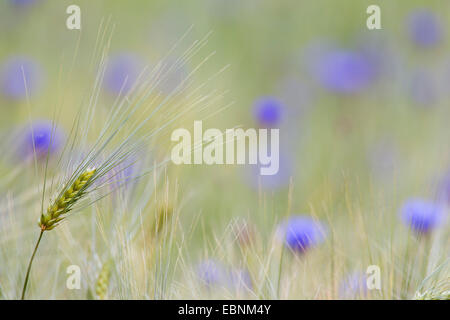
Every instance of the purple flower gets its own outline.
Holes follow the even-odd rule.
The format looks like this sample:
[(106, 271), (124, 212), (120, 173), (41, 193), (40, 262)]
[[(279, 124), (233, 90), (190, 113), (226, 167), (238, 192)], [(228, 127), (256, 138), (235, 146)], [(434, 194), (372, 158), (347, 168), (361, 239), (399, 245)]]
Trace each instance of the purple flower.
[(134, 171), (136, 170), (139, 165), (138, 160), (134, 157), (128, 157), (124, 159), (111, 170), (111, 175), (113, 180), (115, 180), (120, 184), (124, 183), (132, 179)]
[(244, 269), (235, 269), (237, 270), (232, 270), (230, 273), (230, 281), (231, 285), (235, 290), (240, 291), (251, 290), (252, 288), (252, 282), (251, 277), (248, 271)]
[(280, 225), (280, 230), (283, 235), (285, 245), (294, 252), (301, 254), (324, 241), (325, 237), (325, 229), (322, 224), (307, 216), (293, 216)]
[(101, 183), (108, 184), (113, 189), (117, 189), (120, 187), (128, 187), (121, 190), (133, 190), (135, 185), (136, 179), (136, 173), (139, 169), (142, 163), (134, 156), (123, 159), (113, 168), (106, 174), (104, 178), (100, 178), (99, 180)]
[(321, 86), (334, 93), (347, 94), (355, 94), (365, 89), (374, 82), (377, 74), (377, 68), (370, 57), (358, 51), (344, 50), (330, 50), (320, 53), (313, 58), (311, 69), (312, 75)]
[(425, 9), (420, 9), (412, 12), (408, 17), (407, 22), (409, 35), (412, 41), (417, 45), (421, 47), (427, 48), (435, 46), (441, 41), (443, 34), (443, 30), (442, 26), (437, 17), (432, 11)]
[(442, 207), (432, 202), (426, 200), (420, 199), (410, 199), (406, 201), (401, 210), (401, 216), (403, 223), (411, 228), (415, 233), (420, 234), (425, 234), (429, 233), (443, 222), (444, 218), (444, 212)]
[(365, 274), (361, 272), (355, 272), (348, 275), (340, 282), (338, 291), (339, 293), (339, 297), (343, 299), (353, 298), (358, 297), (365, 297), (367, 294), (367, 278)]
[(61, 147), (65, 139), (65, 135), (63, 131), (50, 121), (46, 120), (36, 120), (31, 125), (27, 125), (20, 147), (20, 155), (28, 159), (33, 158), (35, 154), (38, 159), (45, 159), (49, 151), (51, 154), (57, 152)]
[(118, 94), (120, 93), (125, 94), (130, 91), (137, 79), (140, 73), (140, 69), (142, 65), (138, 57), (130, 53), (122, 53), (112, 56), (109, 60), (105, 72), (104, 84), (107, 91), (114, 94)]
[(41, 67), (34, 61), (25, 57), (14, 57), (5, 62), (2, 68), (0, 79), (1, 91), (6, 98), (14, 100), (26, 99), (27, 93), (31, 96), (36, 92), (39, 86), (39, 82), (41, 79)]
[(22, 7), (28, 6), (33, 4), (38, 0), (9, 0), (12, 5), (19, 6), (24, 6)]
[(275, 127), (279, 126), (282, 120), (284, 115), (284, 111), (285, 107), (277, 98), (273, 97), (262, 97), (257, 100), (254, 104), (253, 113), (255, 118), (260, 125), (264, 127)]
[(206, 260), (198, 264), (196, 269), (198, 277), (202, 284), (208, 287), (215, 285), (223, 285), (226, 278), (226, 272), (224, 267), (218, 262), (214, 260)]

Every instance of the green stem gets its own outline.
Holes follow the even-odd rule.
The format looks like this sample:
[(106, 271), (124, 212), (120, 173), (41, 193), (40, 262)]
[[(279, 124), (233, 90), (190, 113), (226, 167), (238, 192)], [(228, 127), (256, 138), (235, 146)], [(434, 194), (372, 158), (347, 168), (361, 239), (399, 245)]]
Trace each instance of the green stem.
[(281, 247), (280, 260), (278, 272), (277, 290), (277, 298), (280, 299), (280, 292), (281, 282), (282, 268), (283, 264), (284, 250), (284, 245)]
[(44, 232), (44, 230), (41, 230), (40, 234), (38, 239), (31, 257), (29, 262), (27, 271), (25, 279), (21, 297), (21, 300), (24, 300), (25, 296), (25, 294), (28, 282), (32, 264), (33, 261), (39, 245)]

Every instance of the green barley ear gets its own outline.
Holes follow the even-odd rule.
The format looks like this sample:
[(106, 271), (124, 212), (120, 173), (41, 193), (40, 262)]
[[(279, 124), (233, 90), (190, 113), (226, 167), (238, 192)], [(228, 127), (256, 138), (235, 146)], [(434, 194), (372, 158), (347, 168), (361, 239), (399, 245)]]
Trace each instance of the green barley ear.
[(103, 300), (107, 297), (110, 273), (110, 267), (111, 263), (109, 261), (105, 263), (104, 264), (99, 274), (96, 284), (95, 291), (98, 298), (98, 299)]
[(47, 231), (51, 230), (57, 226), (59, 222), (63, 220), (65, 216), (72, 208), (75, 203), (84, 196), (92, 178), (96, 171), (96, 169), (87, 169), (87, 170), (79, 175), (79, 176), (66, 191), (59, 196), (53, 203), (51, 203), (46, 212), (41, 214), (38, 224), (42, 231)]

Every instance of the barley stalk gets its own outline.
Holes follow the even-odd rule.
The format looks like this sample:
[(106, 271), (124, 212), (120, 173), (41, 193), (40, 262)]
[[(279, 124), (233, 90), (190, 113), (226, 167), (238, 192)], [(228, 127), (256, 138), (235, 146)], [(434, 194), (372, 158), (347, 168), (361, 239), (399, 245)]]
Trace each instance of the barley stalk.
[(106, 262), (103, 266), (99, 274), (96, 284), (95, 291), (97, 295), (100, 300), (104, 300), (106, 298), (108, 290), (109, 279), (110, 275), (110, 262)]
[(55, 201), (51, 203), (46, 212), (41, 214), (38, 224), (41, 230), (37, 241), (28, 265), (27, 271), (22, 292), (21, 299), (24, 300), (32, 264), (41, 240), (43, 235), (44, 231), (49, 231), (55, 228), (64, 219), (66, 214), (72, 209), (74, 204), (82, 198), (86, 193), (86, 191), (89, 186), (96, 171), (96, 169), (88, 169), (80, 174), (78, 178), (63, 192), (57, 197)]
[(49, 206), (46, 213), (42, 213), (40, 218), (38, 224), (42, 231), (47, 231), (51, 230), (57, 226), (65, 217), (64, 215), (68, 213), (76, 202), (85, 195), (85, 192), (88, 186), (90, 181), (96, 170), (94, 169), (88, 169), (83, 173), (81, 174), (68, 189)]

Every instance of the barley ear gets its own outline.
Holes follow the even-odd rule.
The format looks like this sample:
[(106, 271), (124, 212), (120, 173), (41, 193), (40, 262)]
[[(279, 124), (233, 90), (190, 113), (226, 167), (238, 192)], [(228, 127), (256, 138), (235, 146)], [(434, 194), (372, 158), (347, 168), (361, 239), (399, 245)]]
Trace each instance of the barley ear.
[(46, 213), (42, 213), (40, 218), (38, 224), (42, 231), (47, 231), (51, 230), (57, 226), (64, 219), (66, 214), (70, 211), (75, 203), (85, 195), (87, 187), (89, 186), (92, 178), (96, 171), (96, 169), (87, 169), (85, 172), (81, 173), (77, 179), (73, 182), (71, 186), (60, 195), (56, 200), (51, 203), (47, 209)]
[(110, 264), (112, 264), (108, 261), (108, 262), (104, 263), (102, 268), (100, 272), (96, 283), (95, 290), (98, 299), (103, 300), (107, 297), (109, 281), (110, 273)]

